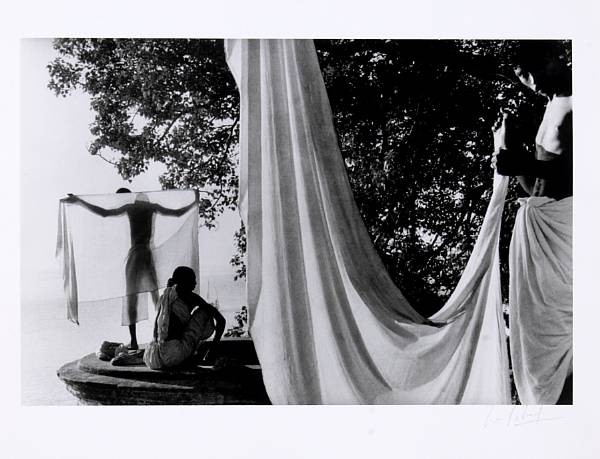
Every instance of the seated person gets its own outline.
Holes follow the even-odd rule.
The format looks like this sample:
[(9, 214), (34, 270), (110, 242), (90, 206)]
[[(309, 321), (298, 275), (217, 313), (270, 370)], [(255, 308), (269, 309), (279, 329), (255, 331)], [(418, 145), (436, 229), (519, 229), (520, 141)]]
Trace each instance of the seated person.
[(144, 362), (150, 369), (164, 369), (180, 365), (189, 360), (195, 353), (200, 343), (215, 333), (211, 346), (204, 358), (207, 361), (214, 360), (215, 349), (222, 336), (225, 326), (225, 320), (218, 310), (209, 304), (192, 291), (196, 285), (196, 277), (194, 272), (190, 267), (181, 266), (175, 269), (166, 289), (159, 299), (159, 305), (154, 327), (153, 340), (148, 346), (144, 354)]

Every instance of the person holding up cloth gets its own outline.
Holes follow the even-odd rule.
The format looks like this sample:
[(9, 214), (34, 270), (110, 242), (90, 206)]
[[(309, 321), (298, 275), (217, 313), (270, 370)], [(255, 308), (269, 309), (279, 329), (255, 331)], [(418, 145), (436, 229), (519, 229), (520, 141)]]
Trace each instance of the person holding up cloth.
[(572, 404), (572, 204), (573, 182), (572, 113), (571, 71), (556, 42), (537, 40), (529, 40), (522, 43), (515, 58), (514, 71), (521, 83), (547, 99), (546, 109), (535, 139), (535, 156), (531, 156), (511, 143), (511, 120), (506, 114), (494, 131), (495, 152), (493, 156), (493, 164), (500, 175), (515, 176), (529, 197), (519, 199), (520, 207), (517, 214), (510, 247), (509, 264), (509, 309), (510, 346), (515, 382), (521, 404)]

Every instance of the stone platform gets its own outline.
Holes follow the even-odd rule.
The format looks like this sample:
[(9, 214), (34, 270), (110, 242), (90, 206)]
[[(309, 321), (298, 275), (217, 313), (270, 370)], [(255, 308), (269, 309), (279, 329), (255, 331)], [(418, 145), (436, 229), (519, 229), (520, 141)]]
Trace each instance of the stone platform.
[(84, 404), (97, 405), (165, 405), (266, 404), (270, 403), (263, 384), (260, 367), (250, 340), (230, 340), (221, 343), (220, 353), (225, 357), (226, 364), (221, 368), (208, 366), (192, 365), (169, 371), (158, 371), (149, 369), (145, 365), (127, 366), (114, 366), (107, 362), (99, 360), (95, 354), (89, 354), (78, 360), (65, 364), (57, 372), (59, 378), (65, 383), (68, 390)]

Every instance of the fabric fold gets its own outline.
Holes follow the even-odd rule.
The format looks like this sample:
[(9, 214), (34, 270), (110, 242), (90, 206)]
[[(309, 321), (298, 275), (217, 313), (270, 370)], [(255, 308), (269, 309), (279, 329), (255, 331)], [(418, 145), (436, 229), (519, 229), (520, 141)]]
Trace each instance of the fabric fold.
[(544, 197), (520, 198), (520, 207), (516, 217), (510, 249), (510, 276), (509, 293), (510, 315), (510, 346), (515, 380), (521, 403), (526, 404), (555, 404), (558, 400), (566, 379), (572, 371), (572, 196), (558, 201)]
[(155, 192), (110, 194), (79, 196), (87, 205), (62, 199), (59, 205), (59, 221), (56, 254), (62, 265), (68, 320), (79, 323), (79, 307), (81, 303), (94, 304), (109, 302), (122, 305), (122, 325), (128, 325), (148, 318), (147, 303), (150, 296), (157, 298), (156, 289), (164, 288), (174, 268), (180, 265), (190, 266), (198, 274), (199, 261), (198, 244), (198, 215), (194, 191), (175, 190)]
[(226, 45), (227, 58), (240, 91), (240, 212), (247, 230), (247, 297), (250, 319), (250, 331), (261, 364), (265, 386), (273, 404), (361, 404), (365, 403), (444, 404), (510, 404), (507, 354), (500, 288), (498, 250), (501, 218), (508, 180), (497, 175), (494, 179), (494, 190), (478, 240), (456, 291), (434, 320), (448, 322), (440, 328), (429, 325), (412, 307), (392, 281), (374, 247), (354, 201), (333, 124), (332, 114), (312, 40), (227, 40)]

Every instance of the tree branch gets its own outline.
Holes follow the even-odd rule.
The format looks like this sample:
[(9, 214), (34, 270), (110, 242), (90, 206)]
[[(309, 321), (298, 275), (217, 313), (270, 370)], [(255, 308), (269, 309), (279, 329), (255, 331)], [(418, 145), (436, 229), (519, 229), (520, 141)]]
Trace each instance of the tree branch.
[(135, 112), (134, 112), (129, 121), (129, 123), (133, 124), (134, 120), (138, 113), (141, 106), (142, 105), (138, 105)]
[(229, 127), (229, 132), (227, 140), (225, 146), (225, 153), (226, 157), (228, 152), (231, 145), (231, 143), (233, 139), (233, 135), (235, 128), (237, 125), (239, 121), (239, 114), (238, 114), (231, 125)]
[(411, 137), (415, 127), (417, 123), (417, 118), (419, 114), (421, 105), (421, 104), (420, 100), (417, 104), (417, 107), (413, 116), (413, 122), (411, 127), (410, 130), (406, 136), (406, 138), (410, 138)]
[[(225, 150), (224, 154), (221, 158), (221, 164), (223, 163), (225, 158), (228, 158), (228, 152), (232, 142), (233, 138), (233, 134), (236, 127), (239, 121), (239, 113), (235, 119), (230, 128), (229, 134), (225, 146)], [(210, 211), (215, 208), (224, 196), (223, 189), (223, 182), (221, 181), (218, 194), (218, 198), (214, 202), (209, 208)]]
[(516, 82), (515, 79), (508, 76), (504, 74), (500, 73), (493, 74), (501, 79), (505, 80), (514, 85), (515, 84), (517, 84), (517, 80)]
[(93, 156), (97, 156), (99, 157), (106, 162), (116, 167), (118, 166), (118, 163), (117, 163), (106, 158), (100, 153), (97, 153)]
[(166, 136), (174, 125), (181, 117), (184, 113), (180, 113), (174, 118), (165, 130), (163, 134), (154, 142), (154, 146), (158, 146)]

